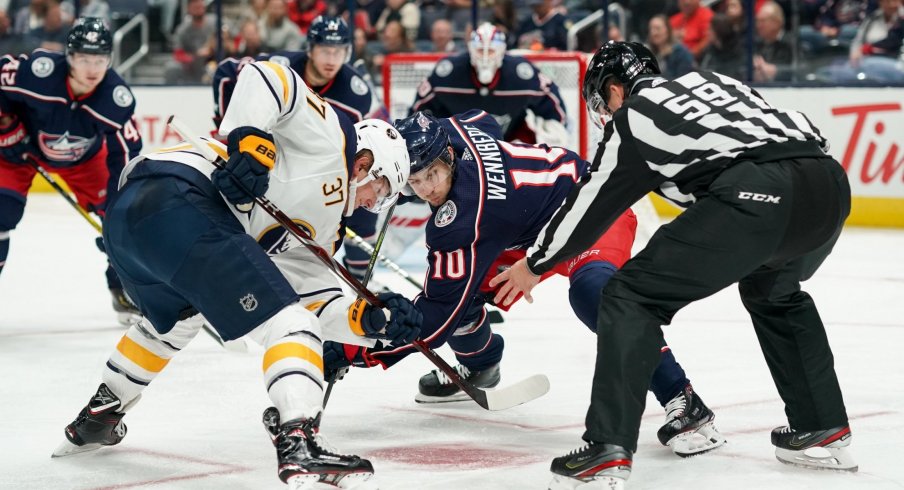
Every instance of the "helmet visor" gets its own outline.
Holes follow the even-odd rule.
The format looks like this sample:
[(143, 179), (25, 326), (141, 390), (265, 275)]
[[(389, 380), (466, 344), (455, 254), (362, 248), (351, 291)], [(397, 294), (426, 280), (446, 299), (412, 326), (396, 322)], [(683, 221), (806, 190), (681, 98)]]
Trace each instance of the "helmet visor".
[(423, 199), (428, 200), (435, 197), (436, 193), (443, 190), (441, 188), (444, 183), (451, 180), (452, 174), (451, 167), (445, 158), (439, 156), (429, 165), (425, 168), (417, 172), (410, 175), (408, 179), (408, 184), (417, 196)]

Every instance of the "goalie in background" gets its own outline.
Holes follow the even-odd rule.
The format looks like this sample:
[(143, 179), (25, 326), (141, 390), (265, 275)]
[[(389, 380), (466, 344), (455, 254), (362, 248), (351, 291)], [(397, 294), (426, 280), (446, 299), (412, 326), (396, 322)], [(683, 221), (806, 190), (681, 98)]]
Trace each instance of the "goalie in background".
[[(504, 338), (492, 332), (485, 305), (494, 292), (487, 283), (501, 271), (525, 256), (526, 248), (533, 242), (581, 176), (587, 173), (590, 165), (573, 152), (557, 147), (508, 143), (499, 139), (502, 127), (487, 112), (476, 110), (439, 120), (420, 112), (399, 121), (396, 125), (407, 144), (412, 163), (408, 183), (414, 193), (431, 205), (432, 215), (426, 227), (428, 268), (423, 291), (413, 301), (424, 317), (422, 338), (434, 349), (448, 342), (460, 364), (455, 368), (461, 376), (479, 388), (491, 388), (499, 384)], [(668, 347), (662, 344), (659, 367), (650, 387), (666, 411), (666, 423), (659, 429), (658, 438), (680, 456), (692, 456), (715, 448), (726, 442), (713, 426), (714, 416), (693, 389)], [(576, 259), (562, 264), (544, 276), (561, 275), (570, 278), (569, 299), (576, 316), (592, 331), (596, 330), (599, 293), (614, 273), (629, 258), (637, 223), (630, 209)], [(410, 343), (374, 349), (326, 343), (324, 357), (328, 371), (350, 365), (389, 367), (416, 350)], [(417, 402), (436, 403), (469, 399), (441, 371), (434, 370), (419, 379)]]

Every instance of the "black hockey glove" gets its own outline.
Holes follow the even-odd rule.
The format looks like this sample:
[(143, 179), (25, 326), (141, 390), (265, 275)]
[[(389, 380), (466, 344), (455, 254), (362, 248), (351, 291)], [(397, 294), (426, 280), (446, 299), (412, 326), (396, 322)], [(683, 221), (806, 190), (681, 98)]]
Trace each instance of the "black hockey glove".
[[(381, 364), (372, 358), (365, 347), (354, 345), (330, 341), (325, 341), (323, 345), (324, 379), (328, 379), (339, 370), (350, 366), (366, 368)], [(340, 375), (337, 379), (341, 379)]]
[(269, 183), (269, 172), (275, 164), (276, 150), (272, 136), (265, 132), (249, 126), (244, 126), (235, 129), (229, 133), (227, 149), (229, 158), (224, 167), (216, 169), (212, 174), (212, 182), (231, 204), (238, 205), (245, 205), (251, 203), (255, 197), (261, 197), (266, 193)]
[(39, 154), (38, 150), (30, 142), (30, 138), (24, 125), (17, 117), (13, 117), (5, 126), (0, 127), (0, 156), (6, 161), (13, 164), (22, 164), (27, 163), (25, 155), (28, 154), (35, 156)]
[(353, 330), (357, 330), (365, 337), (390, 341), (394, 345), (401, 345), (409, 343), (417, 338), (420, 332), (420, 326), (423, 320), (423, 315), (408, 299), (396, 293), (383, 293), (378, 295), (390, 312), (390, 316), (388, 322), (384, 310), (371, 306), (362, 299), (358, 299), (350, 308), (350, 319)]

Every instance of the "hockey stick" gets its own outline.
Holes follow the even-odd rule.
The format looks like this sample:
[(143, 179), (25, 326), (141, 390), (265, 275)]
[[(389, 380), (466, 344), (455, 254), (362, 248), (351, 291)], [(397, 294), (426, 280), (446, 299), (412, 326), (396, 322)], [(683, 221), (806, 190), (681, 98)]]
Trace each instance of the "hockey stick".
[[(371, 253), (372, 257), (377, 257), (382, 264), (404, 279), (410, 284), (419, 290), (423, 290), (423, 285), (415, 280), (411, 275), (397, 264), (378, 251), (374, 254), (374, 247), (359, 236), (352, 230), (346, 227), (346, 236), (352, 239), (354, 243), (365, 251)], [(488, 321), (492, 324), (497, 324), (504, 323), (504, 318), (499, 310), (491, 309), (487, 309), (487, 315)], [(390, 220), (388, 216), (383, 226)]]
[[(28, 164), (34, 168), (68, 203), (77, 210), (82, 217), (102, 236), (102, 225), (93, 219), (84, 208), (81, 207), (71, 196), (53, 177), (39, 162), (34, 156), (27, 154), (25, 158)], [(215, 332), (205, 323), (201, 326), (205, 332), (212, 337), (215, 341), (228, 350), (234, 350), (227, 346), (220, 336)]]
[[(370, 253), (370, 257), (362, 284), (365, 288), (372, 276), (376, 264), (377, 254), (382, 245), (382, 243), (388, 228), (389, 219), (392, 215), (397, 204), (396, 200), (387, 211), (386, 220), (378, 235), (375, 245), (372, 246), (357, 235), (350, 228), (346, 227), (346, 234), (358, 239), (355, 243), (366, 252)], [(319, 428), (323, 413), (327, 404), (336, 381), (344, 377), (349, 372), (349, 367), (344, 367), (337, 370), (330, 375), (323, 399), (321, 410), (315, 419), (314, 426)], [(361, 242), (368, 246), (370, 250), (360, 246)]]
[[(549, 390), (549, 381), (545, 375), (535, 375), (511, 386), (493, 391), (486, 391), (475, 386), (462, 378), (449, 364), (433, 351), (429, 347), (423, 340), (416, 340), (412, 342), (413, 347), (423, 354), (455, 384), (473, 399), (482, 407), (489, 410), (501, 410), (521, 404), (543, 395)], [(375, 295), (366, 288), (327, 252), (312, 239), (308, 232), (300, 227), (265, 197), (256, 197), (252, 200), (297, 239), (325, 265), (362, 298), (375, 307), (385, 308), (385, 304)], [(218, 168), (223, 168), (219, 156), (205, 143), (178, 120), (170, 115), (167, 124), (197, 150), (205, 158)]]
[(26, 153), (25, 158), (26, 162), (38, 172), (45, 180), (50, 185), (74, 208), (75, 208), (82, 217), (101, 235), (102, 229), (101, 224), (94, 220), (83, 207), (80, 206), (72, 197), (53, 177), (39, 162), (33, 155)]

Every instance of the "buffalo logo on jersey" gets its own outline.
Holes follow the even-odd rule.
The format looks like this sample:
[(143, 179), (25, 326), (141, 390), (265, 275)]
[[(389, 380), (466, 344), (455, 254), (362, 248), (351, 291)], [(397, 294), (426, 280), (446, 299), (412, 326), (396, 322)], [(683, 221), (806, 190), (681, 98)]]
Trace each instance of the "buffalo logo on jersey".
[(248, 293), (248, 294), (239, 299), (239, 303), (246, 312), (251, 312), (255, 310), (258, 306), (258, 302), (256, 298), (252, 293)]
[[(276, 224), (268, 228), (261, 233), (257, 240), (258, 242), (268, 255), (277, 255), (297, 246), (301, 245), (301, 242), (280, 225)], [(312, 239), (316, 236), (316, 232), (310, 224), (300, 219), (295, 219), (294, 222), (308, 232)]]
[(47, 159), (59, 162), (75, 162), (81, 160), (89, 149), (95, 144), (96, 137), (87, 138), (83, 137), (70, 135), (68, 131), (61, 135), (51, 134), (39, 131), (38, 138), (39, 147)]
[(436, 227), (441, 228), (446, 226), (452, 223), (457, 215), (457, 207), (453, 201), (447, 201), (437, 210), (434, 221)]

